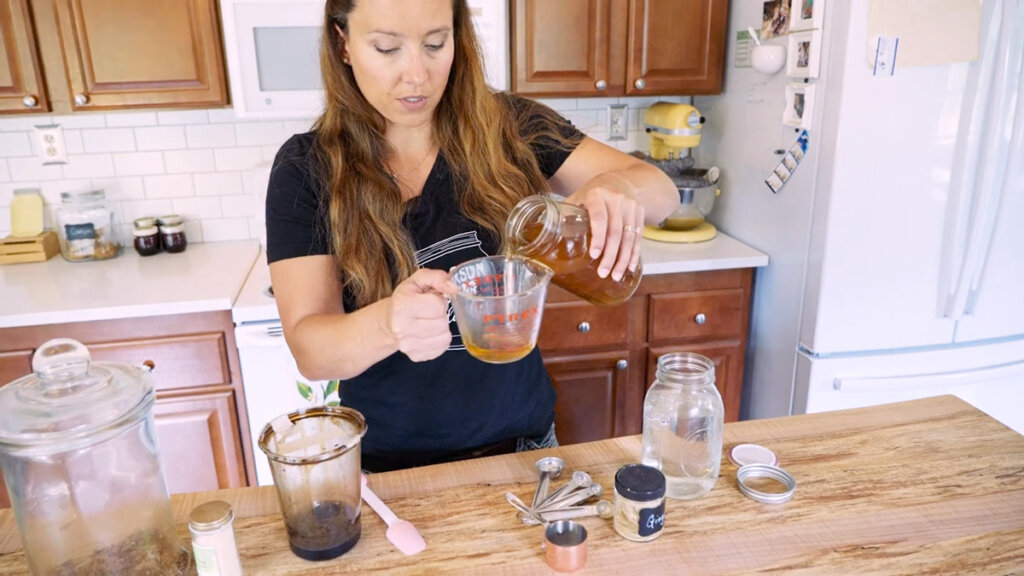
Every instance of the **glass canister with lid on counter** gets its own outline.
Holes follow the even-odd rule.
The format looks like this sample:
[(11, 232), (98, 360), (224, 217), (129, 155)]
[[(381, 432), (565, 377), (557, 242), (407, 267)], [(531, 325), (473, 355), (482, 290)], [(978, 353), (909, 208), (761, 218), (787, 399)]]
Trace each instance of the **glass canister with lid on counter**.
[(61, 205), (56, 214), (58, 234), (62, 256), (67, 260), (74, 262), (114, 258), (120, 253), (122, 245), (118, 238), (116, 215), (109, 205), (104, 190), (61, 192)]

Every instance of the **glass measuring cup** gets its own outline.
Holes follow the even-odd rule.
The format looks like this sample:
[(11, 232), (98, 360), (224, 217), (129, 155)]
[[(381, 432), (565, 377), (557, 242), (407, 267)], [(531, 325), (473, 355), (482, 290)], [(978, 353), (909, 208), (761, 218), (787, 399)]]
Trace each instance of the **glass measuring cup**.
[(468, 352), (482, 361), (492, 363), (508, 363), (523, 358), (535, 347), (540, 327), (546, 290), (553, 272), (543, 264), (515, 256), (489, 256), (468, 261), (452, 269), (449, 277), (461, 289), (451, 299), (462, 340)]
[(361, 471), (360, 442), (367, 428), (364, 418), (358, 411), (345, 407), (320, 406), (299, 410), (279, 417), (265, 426), (260, 436), (259, 447), (268, 457), (291, 548), (294, 554), (306, 560), (325, 560), (335, 558), (350, 550), (360, 538)]

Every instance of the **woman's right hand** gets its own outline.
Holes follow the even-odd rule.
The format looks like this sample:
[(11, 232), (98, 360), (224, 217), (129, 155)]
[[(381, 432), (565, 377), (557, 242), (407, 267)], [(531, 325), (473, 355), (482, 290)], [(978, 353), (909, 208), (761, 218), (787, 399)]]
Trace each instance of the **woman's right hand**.
[(451, 341), (448, 312), (448, 302), (444, 295), (458, 293), (458, 288), (443, 270), (419, 269), (408, 278), (397, 285), (391, 296), (384, 328), (394, 338), (397, 348), (415, 362), (430, 360), (439, 356), (447, 349)]

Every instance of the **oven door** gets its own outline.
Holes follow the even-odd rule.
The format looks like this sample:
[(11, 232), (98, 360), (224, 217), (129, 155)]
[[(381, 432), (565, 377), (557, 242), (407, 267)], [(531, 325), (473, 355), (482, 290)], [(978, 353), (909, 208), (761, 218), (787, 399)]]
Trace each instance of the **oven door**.
[(322, 111), (322, 85), (319, 66), (319, 46), (324, 13), (324, 0), (221, 0), (221, 5), (226, 57), (232, 94), (232, 103), (238, 118), (314, 118)]

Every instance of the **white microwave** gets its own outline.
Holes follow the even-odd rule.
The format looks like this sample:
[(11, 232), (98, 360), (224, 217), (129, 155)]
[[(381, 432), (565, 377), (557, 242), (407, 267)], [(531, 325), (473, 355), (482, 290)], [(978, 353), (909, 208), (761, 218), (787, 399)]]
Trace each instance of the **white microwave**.
[[(319, 45), (324, 12), (324, 0), (220, 0), (222, 23), (232, 102), (238, 118), (313, 118), (319, 115), (323, 105), (322, 87), (319, 65)], [(506, 90), (508, 85), (508, 0), (468, 0), (471, 12), (483, 50), (488, 84), (496, 90)]]

